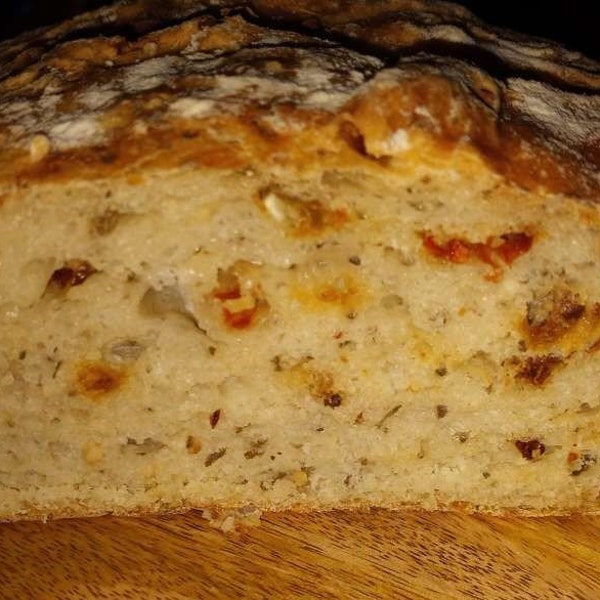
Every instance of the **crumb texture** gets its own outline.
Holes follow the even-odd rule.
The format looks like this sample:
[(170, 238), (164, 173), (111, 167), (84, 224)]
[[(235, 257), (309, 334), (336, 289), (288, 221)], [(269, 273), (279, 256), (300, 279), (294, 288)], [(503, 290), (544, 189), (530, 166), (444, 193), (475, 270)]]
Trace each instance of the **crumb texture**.
[(435, 507), (467, 502), (478, 509), (595, 510), (597, 491), (596, 461), (600, 442), (594, 416), (598, 408), (594, 381), (600, 334), (600, 286), (594, 277), (600, 220), (596, 208), (555, 196), (540, 196), (516, 189), (480, 166), (476, 178), (467, 161), (440, 168), (417, 167), (408, 174), (321, 170), (303, 178), (220, 170), (154, 174), (141, 184), (107, 181), (37, 185), (2, 206), (0, 395), (2, 516), (26, 515), (28, 510), (90, 512), (196, 506), (323, 507), (360, 504)]

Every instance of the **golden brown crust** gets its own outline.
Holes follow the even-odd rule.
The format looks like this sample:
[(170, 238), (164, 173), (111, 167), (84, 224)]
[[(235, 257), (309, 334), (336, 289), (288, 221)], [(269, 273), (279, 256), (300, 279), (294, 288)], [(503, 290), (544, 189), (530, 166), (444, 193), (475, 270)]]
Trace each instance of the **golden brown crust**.
[[(163, 29), (161, 12), (154, 3), (119, 4), (0, 46), (5, 65), (0, 90), (6, 105), (0, 112), (0, 136), (3, 141), (0, 178), (6, 182), (55, 177), (100, 177), (143, 167), (167, 167), (191, 164), (239, 166), (260, 166), (284, 149), (288, 165), (306, 166), (323, 152), (340, 163), (382, 158), (380, 151), (371, 151), (399, 128), (418, 129), (445, 145), (470, 144), (499, 172), (520, 185), (596, 199), (599, 190), (600, 136), (600, 68), (592, 61), (545, 42), (527, 40), (487, 28), (464, 9), (448, 4), (398, 0), (383, 3), (262, 0), (205, 4), (180, 0), (174, 20), (194, 14), (194, 18)], [(133, 26), (140, 35), (84, 38), (60, 44), (62, 38), (77, 31), (86, 36), (97, 27), (119, 32)], [(186, 98), (216, 102), (216, 107), (206, 113), (192, 109), (182, 118), (171, 109)], [(32, 161), (31, 139), (37, 133), (50, 139), (50, 152)], [(192, 135), (209, 144), (201, 151), (190, 151)], [(315, 101), (310, 94), (323, 94), (333, 87), (336, 96)], [(276, 111), (280, 126), (269, 125), (269, 115)], [(228, 131), (242, 133), (242, 142), (222, 133)], [(303, 152), (299, 137), (315, 151), (311, 154)], [(348, 138), (348, 121), (357, 129)], [(248, 22), (259, 14), (261, 26)], [(296, 134), (300, 122), (304, 128), (302, 137)], [(353, 80), (344, 73), (362, 73)], [(299, 28), (317, 35), (294, 33)], [(321, 135), (323, 126), (333, 138)]]

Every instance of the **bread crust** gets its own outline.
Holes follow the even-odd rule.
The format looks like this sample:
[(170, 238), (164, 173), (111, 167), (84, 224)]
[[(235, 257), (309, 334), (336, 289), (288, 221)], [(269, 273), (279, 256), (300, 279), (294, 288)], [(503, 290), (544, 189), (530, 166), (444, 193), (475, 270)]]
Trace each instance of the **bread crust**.
[[(145, 505), (128, 510), (118, 508), (90, 510), (87, 506), (83, 512), (80, 507), (72, 506), (29, 508), (27, 512), (1, 517), (0, 523), (6, 523), (22, 521), (46, 521), (73, 518), (109, 516), (122, 517), (150, 517), (159, 515), (182, 514), (192, 511), (199, 511), (211, 515), (227, 514), (240, 515), (241, 521), (250, 508), (253, 514), (273, 512), (290, 511), (298, 513), (329, 512), (339, 510), (357, 512), (373, 510), (372, 503), (358, 501), (350, 503), (336, 503), (329, 506), (314, 502), (293, 504), (283, 506), (224, 504), (200, 506), (187, 504), (161, 504), (151, 507)], [(435, 507), (435, 511), (468, 514), (481, 514), (500, 517), (533, 518), (571, 516), (582, 514), (595, 516), (600, 514), (600, 510), (597, 505), (582, 506), (576, 510), (569, 510), (559, 505), (542, 509), (525, 506), (508, 508), (475, 506), (466, 502), (442, 504)], [(376, 506), (380, 509), (395, 511), (430, 512), (417, 503), (390, 503)]]
[[(545, 41), (529, 39), (487, 27), (464, 9), (449, 4), (394, 0), (382, 3), (257, 1), (253, 2), (180, 2), (172, 16), (178, 23), (164, 29), (164, 16), (154, 2), (121, 3), (0, 45), (4, 67), (0, 90), (6, 102), (0, 113), (1, 164), (0, 179), (6, 183), (63, 178), (112, 176), (139, 168), (173, 167), (186, 162), (209, 166), (229, 161), (245, 168), (269, 163), (284, 150), (286, 166), (307, 167), (324, 153), (343, 164), (385, 159), (380, 147), (399, 127), (418, 130), (446, 148), (467, 144), (475, 148), (492, 168), (520, 186), (597, 199), (600, 182), (600, 67), (595, 62)], [(232, 131), (242, 138), (234, 143), (220, 135), (209, 138), (206, 152), (189, 152), (190, 136), (211, 130)], [(32, 141), (36, 135), (49, 138), (48, 152), (32, 161)], [(295, 142), (299, 128), (314, 152), (301, 154)], [(109, 32), (136, 29), (133, 41)], [(267, 116), (275, 110), (280, 126), (267, 125)], [(385, 116), (374, 107), (384, 102)], [(102, 26), (109, 35), (93, 35)], [(217, 102), (218, 110), (208, 108), (209, 102)], [(244, 78), (254, 84), (239, 87)], [(347, 122), (356, 129), (349, 135)]]

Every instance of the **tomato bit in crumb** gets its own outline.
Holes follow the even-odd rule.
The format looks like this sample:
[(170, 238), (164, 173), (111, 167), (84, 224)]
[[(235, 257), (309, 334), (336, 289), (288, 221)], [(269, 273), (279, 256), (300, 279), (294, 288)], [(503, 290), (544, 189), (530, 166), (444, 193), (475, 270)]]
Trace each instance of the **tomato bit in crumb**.
[(209, 418), (211, 429), (214, 429), (218, 423), (220, 419), (221, 415), (221, 409), (216, 409), (218, 410), (213, 411), (210, 416)]
[(267, 303), (263, 298), (259, 286), (253, 286), (246, 290), (242, 290), (240, 279), (233, 269), (218, 270), (218, 285), (212, 292), (212, 296), (221, 302), (223, 319), (226, 325), (234, 329), (245, 329), (253, 325), (259, 313), (267, 307)]
[(497, 281), (501, 278), (503, 270), (502, 265), (511, 266), (516, 259), (529, 251), (533, 243), (533, 236), (522, 232), (511, 232), (500, 235), (488, 237), (485, 243), (479, 242), (472, 242), (459, 238), (453, 238), (443, 242), (437, 241), (431, 233), (422, 233), (423, 248), (431, 255), (446, 261), (459, 264), (478, 261), (491, 266), (493, 270), (485, 276), (488, 280)]
[(223, 308), (223, 317), (226, 324), (235, 329), (243, 329), (248, 327), (252, 324), (257, 312), (257, 305), (253, 308), (244, 310), (237, 312), (230, 312), (227, 308)]
[(218, 286), (212, 292), (214, 297), (222, 301), (233, 299), (237, 299), (241, 297), (241, 291), (239, 279), (231, 269), (224, 270), (219, 269), (217, 274)]
[(515, 443), (516, 448), (519, 450), (523, 458), (529, 461), (539, 459), (546, 452), (546, 448), (543, 443), (536, 439), (531, 439), (527, 440), (516, 440)]
[(78, 259), (72, 259), (65, 262), (63, 266), (53, 272), (47, 283), (44, 294), (51, 292), (67, 292), (71, 287), (78, 286), (85, 282), (91, 276), (99, 271), (86, 260)]

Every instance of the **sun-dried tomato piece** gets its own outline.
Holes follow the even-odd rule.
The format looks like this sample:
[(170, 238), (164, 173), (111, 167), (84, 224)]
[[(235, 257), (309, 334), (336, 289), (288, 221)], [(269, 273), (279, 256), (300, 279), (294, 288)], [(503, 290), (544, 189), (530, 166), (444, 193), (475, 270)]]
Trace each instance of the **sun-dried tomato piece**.
[(226, 325), (234, 329), (246, 329), (254, 324), (259, 314), (263, 314), (268, 307), (260, 286), (243, 274), (248, 271), (256, 268), (256, 266), (244, 261), (239, 261), (227, 269), (219, 269), (217, 275), (218, 286), (211, 291), (212, 297), (220, 301), (222, 305), (222, 316)]
[(533, 236), (522, 232), (509, 232), (501, 235), (502, 243), (494, 248), (495, 251), (507, 265), (511, 265), (518, 258), (529, 251), (531, 249), (533, 242)]
[(226, 270), (220, 269), (218, 270), (217, 275), (218, 286), (212, 291), (213, 296), (221, 301), (226, 300), (241, 298), (241, 291), (240, 282), (238, 277), (231, 268)]
[(214, 429), (218, 423), (221, 416), (221, 409), (218, 409), (211, 413), (211, 414), (209, 418), (210, 424), (212, 429)]
[(492, 270), (485, 278), (496, 282), (502, 275), (502, 266), (511, 266), (516, 259), (530, 250), (533, 243), (533, 236), (523, 232), (510, 232), (497, 236), (489, 236), (485, 242), (473, 242), (460, 238), (452, 238), (440, 243), (431, 233), (425, 233), (421, 235), (423, 246), (430, 255), (445, 261), (457, 264), (462, 264), (470, 262), (479, 262), (492, 266)]
[(98, 272), (96, 268), (87, 261), (80, 259), (71, 259), (66, 262), (63, 267), (55, 270), (50, 277), (47, 283), (46, 288), (44, 293), (61, 291), (66, 292), (72, 287), (80, 285), (86, 281), (90, 276)]
[(517, 378), (526, 380), (529, 383), (536, 386), (540, 386), (544, 384), (552, 374), (556, 367), (564, 362), (561, 356), (551, 355), (533, 356), (528, 356), (516, 374)]
[(324, 405), (332, 408), (336, 408), (342, 405), (343, 401), (342, 396), (338, 393), (331, 393), (326, 396), (323, 401)]
[(549, 344), (557, 341), (573, 328), (586, 312), (586, 306), (581, 300), (579, 295), (567, 289), (553, 289), (527, 303), (527, 311), (524, 326), (533, 344)]
[(516, 440), (515, 445), (520, 452), (523, 458), (530, 461), (534, 460), (539, 458), (545, 453), (546, 449), (545, 445), (537, 439), (531, 439), (527, 440)]

